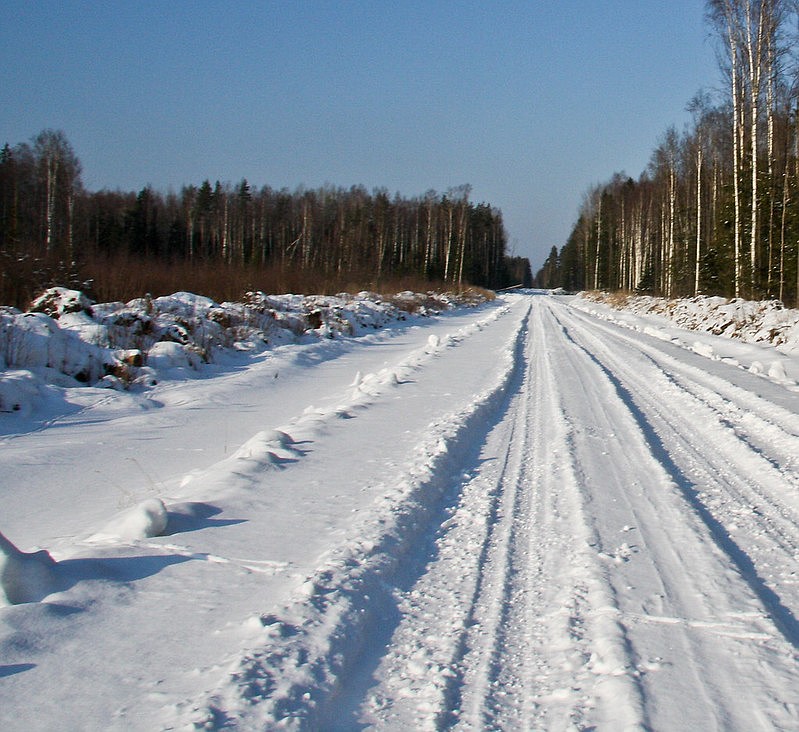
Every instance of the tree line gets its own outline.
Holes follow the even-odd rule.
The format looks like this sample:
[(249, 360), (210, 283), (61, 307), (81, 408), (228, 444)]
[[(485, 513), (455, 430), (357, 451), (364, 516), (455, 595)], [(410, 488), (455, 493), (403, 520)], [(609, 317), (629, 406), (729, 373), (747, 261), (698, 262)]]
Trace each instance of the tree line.
[(471, 284), (494, 288), (532, 280), (528, 260), (508, 256), (502, 212), (489, 204), (470, 201), (471, 187), (463, 184), (440, 194), (432, 190), (419, 197), (407, 198), (380, 188), (369, 192), (362, 186), (285, 189), (255, 188), (245, 178), (236, 184), (204, 181), (198, 185), (186, 185), (178, 192), (161, 193), (148, 186), (137, 192), (86, 191), (81, 184), (81, 164), (63, 132), (45, 129), (28, 143), (5, 145), (0, 153), (0, 257), (4, 301), (24, 299), (32, 288), (55, 284), (79, 285), (86, 263), (132, 261), (149, 262), (155, 270), (166, 261), (251, 271), (267, 268), (328, 274), (334, 279), (359, 278), (364, 287), (412, 276), (422, 281), (442, 283), (454, 288)]
[(706, 293), (730, 297), (775, 298), (792, 303), (799, 302), (799, 48), (795, 31), (799, 17), (796, 3), (789, 0), (707, 0), (705, 17), (716, 41), (724, 90), (714, 97), (702, 91), (686, 106), (693, 119), (682, 133), (670, 127), (653, 152), (648, 167), (637, 180), (619, 173), (586, 192), (571, 234), (559, 252), (555, 246), (536, 278), (541, 287), (624, 290), (674, 297)]

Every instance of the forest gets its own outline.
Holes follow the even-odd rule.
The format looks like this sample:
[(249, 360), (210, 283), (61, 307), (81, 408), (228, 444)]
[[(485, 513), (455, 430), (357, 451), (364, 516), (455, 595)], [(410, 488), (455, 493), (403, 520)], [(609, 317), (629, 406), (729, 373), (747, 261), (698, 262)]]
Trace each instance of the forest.
[(587, 191), (570, 235), (560, 251), (554, 247), (535, 279), (540, 286), (572, 290), (595, 289), (620, 290), (674, 297), (708, 294), (756, 299), (777, 299), (799, 305), (799, 51), (796, 4), (787, 0), (708, 0), (705, 18), (717, 48), (722, 84), (719, 94), (700, 92), (686, 105), (692, 120), (682, 132), (669, 127), (653, 151), (648, 166), (636, 181), (622, 172)]
[(0, 155), (0, 303), (24, 308), (41, 289), (54, 285), (74, 287), (105, 301), (191, 289), (219, 299), (235, 299), (248, 290), (323, 294), (350, 289), (464, 288), (469, 285), (497, 288), (517, 283), (530, 285), (532, 277), (528, 259), (508, 256), (501, 211), (488, 204), (470, 202), (471, 186), (462, 184), (442, 194), (432, 191), (411, 199), (378, 188), (369, 193), (363, 186), (287, 190), (252, 186), (244, 179), (235, 184), (206, 181), (164, 194), (147, 186), (137, 192), (86, 191), (81, 182), (81, 163), (63, 131), (46, 129), (27, 142), (4, 146)]

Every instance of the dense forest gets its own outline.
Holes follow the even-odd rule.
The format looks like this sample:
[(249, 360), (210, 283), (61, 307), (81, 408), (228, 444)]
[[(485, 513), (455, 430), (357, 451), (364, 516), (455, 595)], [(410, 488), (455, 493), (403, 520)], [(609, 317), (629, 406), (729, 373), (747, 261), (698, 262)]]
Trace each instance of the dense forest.
[(716, 97), (701, 92), (687, 105), (693, 120), (682, 133), (671, 127), (654, 150), (648, 167), (637, 180), (620, 173), (586, 193), (574, 228), (560, 252), (555, 247), (536, 277), (538, 285), (572, 290), (599, 289), (635, 291), (674, 297), (706, 293), (729, 297), (776, 298), (795, 305), (799, 300), (799, 57), (796, 4), (787, 0), (710, 0), (706, 3), (707, 21), (717, 45), (724, 90)]
[(508, 256), (501, 211), (487, 204), (470, 202), (470, 186), (462, 185), (441, 194), (431, 191), (417, 198), (404, 198), (380, 188), (369, 193), (364, 187), (278, 190), (265, 186), (257, 190), (244, 179), (234, 185), (207, 181), (165, 194), (147, 187), (137, 192), (108, 191), (86, 192), (81, 183), (81, 163), (62, 131), (44, 130), (27, 143), (4, 146), (0, 155), (0, 303), (24, 306), (42, 287), (57, 284), (89, 290), (104, 300), (177, 289), (202, 288), (205, 295), (235, 298), (243, 288), (304, 291), (353, 287), (377, 289), (406, 282), (461, 288), (468, 284), (497, 288), (516, 283), (531, 284), (529, 261)]

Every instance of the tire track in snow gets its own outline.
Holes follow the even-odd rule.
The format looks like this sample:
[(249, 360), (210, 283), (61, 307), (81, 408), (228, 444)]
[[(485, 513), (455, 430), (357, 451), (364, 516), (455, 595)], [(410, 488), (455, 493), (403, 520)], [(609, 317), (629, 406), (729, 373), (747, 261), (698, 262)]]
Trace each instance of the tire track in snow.
[[(768, 403), (746, 391), (677, 362), (653, 349), (642, 350), (653, 367), (646, 375), (613, 356), (605, 344), (614, 337), (627, 341), (625, 336), (603, 328), (607, 335), (602, 345), (607, 363), (630, 384), (653, 431), (653, 436), (673, 464), (672, 470), (686, 490), (689, 500), (702, 512), (719, 542), (738, 564), (775, 617), (788, 641), (799, 648), (799, 623), (790, 607), (796, 607), (799, 598), (795, 592), (784, 604), (779, 597), (778, 579), (796, 582), (795, 558), (799, 555), (799, 473), (794, 466), (799, 450), (799, 419), (782, 408)], [(745, 428), (731, 420), (731, 415), (742, 415), (745, 407), (722, 397), (722, 393), (743, 403), (748, 409)], [(735, 543), (737, 533), (746, 538), (746, 550)], [(762, 573), (757, 571), (758, 554), (764, 564)], [(767, 582), (769, 572), (777, 577), (777, 582)], [(702, 384), (712, 379), (714, 389)]]
[[(465, 651), (466, 629), (479, 622), (475, 615), (476, 604), (488, 579), (483, 567), (492, 560), (492, 541), (497, 541), (497, 525), (503, 525), (514, 514), (505, 504), (508, 497), (500, 492), (498, 481), (471, 480), (470, 475), (464, 474), (464, 483), (456, 488), (462, 499), (441, 525), (435, 551), (434, 565), (456, 561), (460, 571), (441, 578), (427, 571), (400, 599), (400, 610), (405, 617), (414, 619), (409, 630), (407, 622), (392, 639), (391, 649), (376, 673), (384, 679), (380, 688), (371, 690), (362, 712), (365, 722), (379, 720), (378, 726), (408, 726), (414, 729), (436, 729), (450, 725), (454, 718), (452, 712), (461, 682), (459, 661)], [(511, 398), (515, 398), (523, 378), (522, 353), (520, 347), (517, 352), (517, 365), (507, 391)], [(508, 407), (507, 401), (494, 418), (501, 424)], [(503, 474), (511, 467), (507, 462), (498, 469)], [(498, 581), (506, 585), (503, 573), (498, 571)], [(494, 420), (483, 427), (488, 432)], [(501, 603), (494, 611), (501, 615)], [(458, 539), (454, 542), (449, 540), (453, 535)]]
[(559, 383), (564, 365), (552, 350), (551, 330), (543, 300), (536, 301), (530, 346), (528, 378), (521, 395), (523, 407), (516, 416), (522, 437), (517, 445), (510, 441), (508, 451), (525, 455), (512, 479), (515, 493), (523, 490), (522, 510), (515, 513), (509, 548), (513, 556), (509, 578), (514, 590), (507, 597), (502, 619), (505, 627), (497, 627), (492, 664), (483, 684), (465, 677), (471, 709), (481, 709), (481, 714), (465, 714), (462, 727), (499, 729), (585, 727), (596, 714), (620, 728), (639, 726), (643, 721), (640, 693), (635, 676), (629, 673), (625, 633), (615, 620), (615, 601), (600, 561), (590, 547), (596, 542), (580, 489), (580, 466), (576, 463), (572, 439), (573, 426), (567, 418)]
[[(242, 729), (282, 728), (295, 729), (330, 728), (339, 711), (332, 709), (340, 695), (347, 695), (340, 682), (353, 677), (353, 667), (381, 615), (394, 603), (392, 583), (404, 576), (430, 532), (432, 517), (441, 513), (452, 475), (502, 401), (517, 369), (517, 351), (523, 342), (527, 326), (524, 302), (505, 308), (449, 337), (429, 342), (423, 353), (412, 353), (401, 366), (418, 369), (439, 353), (477, 334), (502, 314), (514, 323), (511, 337), (497, 357), (497, 367), (487, 387), (453, 412), (434, 421), (423, 434), (400, 477), (382, 486), (373, 486), (375, 495), (382, 496), (366, 517), (363, 525), (351, 531), (353, 538), (327, 554), (296, 595), (280, 612), (262, 618), (267, 640), (245, 653), (229, 660), (229, 677), (203, 698), (182, 704), (178, 711), (181, 722), (211, 728), (232, 724)], [(295, 423), (278, 430), (294, 438), (308, 428), (311, 440), (323, 425), (345, 409), (368, 406), (402, 383), (387, 372), (374, 378), (358, 377), (348, 402), (330, 409), (310, 410)], [(242, 446), (238, 456), (256, 473), (259, 461), (268, 467), (273, 460), (271, 442), (265, 433)]]
[[(639, 400), (663, 405), (663, 371), (641, 355), (635, 342), (623, 345), (596, 336), (590, 324), (579, 327), (550, 299), (535, 298), (526, 353), (527, 375), (486, 441), (451, 519), (442, 525), (437, 554), (401, 606), (403, 617), (362, 708), (362, 723), (373, 729), (577, 729), (789, 728), (798, 723), (796, 655), (768, 615), (781, 609), (760, 592), (741, 556), (730, 557), (709, 514), (695, 510), (686, 478), (659, 435), (657, 417), (639, 406)], [(691, 427), (692, 415), (671, 424), (679, 439), (689, 444), (703, 429)], [(700, 454), (707, 475), (716, 465)]]
[[(769, 401), (756, 393), (760, 377), (746, 376), (755, 387), (754, 391), (747, 390), (713, 373), (674, 358), (659, 348), (648, 345), (645, 340), (629, 337), (623, 329), (610, 327), (600, 321), (590, 320), (592, 329), (601, 331), (608, 337), (632, 345), (642, 353), (646, 354), (672, 384), (670, 388), (673, 393), (682, 396), (683, 391), (693, 396), (697, 404), (714, 413), (713, 420), (731, 429), (737, 438), (745, 443), (751, 451), (758, 453), (778, 470), (782, 480), (799, 490), (799, 420), (796, 413)], [(799, 406), (799, 398), (783, 395), (783, 401)], [(743, 378), (739, 370), (729, 371), (734, 377)], [(799, 510), (799, 501), (789, 502), (794, 510)], [(696, 406), (687, 403), (688, 409)]]
[[(648, 706), (659, 724), (675, 721), (661, 715), (668, 711), (658, 676), (665, 676), (661, 659), (668, 655), (656, 650), (652, 625), (658, 623), (670, 629), (664, 638), (676, 635), (679, 626), (686, 651), (682, 661), (671, 660), (672, 668), (687, 672), (685, 660), (700, 676), (692, 687), (704, 690), (705, 703), (682, 707), (680, 711), (689, 726), (714, 724), (728, 728), (747, 729), (756, 726), (783, 728), (797, 724), (796, 621), (792, 612), (758, 574), (751, 558), (724, 526), (730, 515), (714, 514), (703, 497), (708, 488), (744, 496), (747, 484), (763, 484), (762, 473), (775, 468), (740, 440), (732, 440), (733, 431), (697, 407), (697, 399), (675, 381), (641, 344), (581, 317), (559, 313), (566, 332), (602, 372), (638, 429), (639, 439), (659, 466), (660, 488), (643, 484), (637, 489), (618, 491), (634, 514), (637, 533), (646, 542), (638, 557), (654, 561), (653, 569), (662, 586), (636, 613), (634, 609), (640, 598), (623, 603), (622, 616), (630, 625), (634, 648), (647, 649), (660, 670), (643, 676)], [(777, 552), (793, 566), (796, 541), (792, 539)], [(619, 574), (632, 586), (646, 578), (627, 570)], [(757, 535), (761, 521), (753, 521), (747, 540)], [(623, 440), (628, 451), (632, 442), (628, 434)], [(688, 369), (674, 363), (683, 374)], [(644, 632), (634, 626), (649, 625)], [(616, 586), (624, 591), (622, 580)]]
[(554, 729), (585, 725), (598, 704), (602, 717), (626, 728), (643, 722), (637, 681), (628, 671), (626, 639), (616, 619), (611, 589), (603, 574), (604, 567), (589, 545), (594, 541), (585, 515), (569, 444), (570, 426), (562, 416), (556, 369), (547, 347), (541, 302), (534, 301), (530, 336), (525, 348), (525, 373), (505, 414), (489, 436), (452, 519), (443, 526), (438, 555), (405, 600), (405, 616), (377, 675), (380, 681), (363, 706), (363, 720), (377, 728)]

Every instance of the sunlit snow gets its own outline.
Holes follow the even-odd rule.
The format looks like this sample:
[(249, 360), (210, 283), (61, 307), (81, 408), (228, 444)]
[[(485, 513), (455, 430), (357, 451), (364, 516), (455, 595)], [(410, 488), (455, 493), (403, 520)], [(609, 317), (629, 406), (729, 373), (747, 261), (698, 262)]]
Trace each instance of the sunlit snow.
[(633, 301), (621, 310), (591, 299), (524, 291), (465, 308), (406, 294), (403, 307), (370, 295), (330, 298), (253, 294), (246, 303), (217, 303), (190, 293), (99, 305), (72, 291), (50, 291), (31, 314), (0, 308), (0, 589), (0, 727), (11, 730), (294, 729), (609, 729), (788, 728), (799, 724), (799, 582), (795, 562), (799, 546), (799, 314), (773, 306), (702, 298), (671, 305), (651, 299)]

